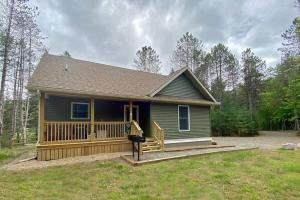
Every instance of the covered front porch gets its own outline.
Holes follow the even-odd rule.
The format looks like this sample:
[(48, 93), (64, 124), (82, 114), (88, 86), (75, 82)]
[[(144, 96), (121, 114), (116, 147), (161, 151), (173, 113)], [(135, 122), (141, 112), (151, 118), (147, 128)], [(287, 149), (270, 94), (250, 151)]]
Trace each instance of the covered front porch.
[(138, 135), (142, 135), (148, 138), (157, 150), (163, 150), (164, 138), (164, 131), (158, 125), (158, 124), (150, 119), (150, 103), (130, 100), (109, 99), (105, 99), (93, 97), (81, 97), (69, 95), (64, 95), (45, 93), (40, 93), (39, 116), (39, 138), (37, 148), (38, 156), (38, 160), (49, 160), (77, 156), (88, 155), (100, 153), (108, 153), (124, 151), (130, 151), (132, 147), (127, 135), (125, 127), (127, 123), (131, 123), (131, 129), (130, 134)]

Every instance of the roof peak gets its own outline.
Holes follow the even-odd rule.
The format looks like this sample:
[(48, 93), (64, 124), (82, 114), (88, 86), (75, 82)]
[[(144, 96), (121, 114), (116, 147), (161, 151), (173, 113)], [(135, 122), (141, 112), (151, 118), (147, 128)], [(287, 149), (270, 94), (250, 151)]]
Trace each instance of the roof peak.
[(169, 75), (158, 74), (151, 72), (146, 72), (138, 70), (125, 67), (117, 66), (108, 64), (100, 63), (92, 61), (85, 60), (71, 57), (67, 57), (62, 55), (59, 55), (51, 54), (47, 52), (45, 55), (44, 53), (42, 57), (46, 56), (53, 57), (59, 57), (67, 60), (71, 60), (76, 61), (85, 62), (93, 64), (98, 64), (103, 66), (106, 67), (119, 68), (117, 69), (126, 70), (133, 71), (146, 74), (149, 74), (165, 77)]

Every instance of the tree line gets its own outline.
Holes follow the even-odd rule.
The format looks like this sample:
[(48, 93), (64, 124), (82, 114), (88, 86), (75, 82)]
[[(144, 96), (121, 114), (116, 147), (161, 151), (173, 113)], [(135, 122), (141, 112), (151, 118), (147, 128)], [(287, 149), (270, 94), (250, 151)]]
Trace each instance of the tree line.
[(37, 103), (38, 99), (37, 94), (33, 94), (27, 91), (25, 87), (27, 81), (35, 68), (36, 63), (44, 49), (43, 43), (43, 38), (37, 25), (36, 19), (39, 14), (38, 7), (29, 6), (28, 1), (9, 0), (11, 1), (0, 1), (0, 7), (1, 11), (0, 18), (0, 55), (1, 71), (0, 104), (0, 145), (10, 145), (13, 140), (17, 142), (27, 142), (29, 136), (28, 134), (28, 128), (33, 128), (37, 127)]
[[(240, 59), (235, 55), (231, 51), (227, 46), (221, 43), (217, 44), (207, 51), (203, 42), (192, 34), (188, 32), (183, 35), (177, 42), (176, 46), (169, 60), (171, 64), (170, 73), (187, 66), (211, 93), (221, 105), (213, 108), (211, 113), (212, 127), (213, 135), (231, 135), (246, 136), (258, 134), (258, 130), (281, 130), (294, 129), (300, 132), (299, 122), (300, 110), (300, 81), (299, 77), (300, 71), (300, 31), (299, 18), (296, 18), (290, 27), (282, 34), (283, 43), (282, 48), (278, 49), (282, 53), (281, 63), (274, 67), (267, 67), (265, 61), (254, 53), (250, 48), (245, 49), (241, 54)], [(134, 66), (139, 70), (155, 73), (159, 73), (161, 68), (161, 64), (158, 53), (150, 46), (145, 46), (138, 51), (134, 60)]]

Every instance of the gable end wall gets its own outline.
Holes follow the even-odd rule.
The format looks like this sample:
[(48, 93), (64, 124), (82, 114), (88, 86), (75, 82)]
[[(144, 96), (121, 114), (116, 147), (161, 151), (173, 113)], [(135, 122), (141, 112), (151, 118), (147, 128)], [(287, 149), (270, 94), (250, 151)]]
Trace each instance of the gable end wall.
[(189, 79), (185, 74), (182, 74), (170, 83), (168, 85), (155, 95), (156, 96), (170, 96), (187, 98), (196, 99), (204, 99), (203, 95), (200, 92)]

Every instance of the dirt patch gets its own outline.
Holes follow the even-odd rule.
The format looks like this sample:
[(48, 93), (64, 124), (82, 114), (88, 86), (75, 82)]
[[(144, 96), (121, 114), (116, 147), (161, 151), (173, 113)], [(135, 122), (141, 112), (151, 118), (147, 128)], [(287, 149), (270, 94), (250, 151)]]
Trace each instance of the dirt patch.
[(259, 136), (251, 137), (213, 137), (213, 140), (217, 142), (219, 146), (220, 145), (234, 145), (244, 147), (258, 147), (262, 149), (274, 149), (281, 148), (282, 144), (287, 143), (300, 143), (300, 136), (297, 136), (296, 132), (292, 131), (261, 131)]
[(89, 162), (100, 161), (110, 160), (119, 158), (123, 155), (130, 154), (130, 152), (120, 152), (116, 153), (109, 153), (101, 154), (86, 156), (73, 157), (69, 158), (55, 160), (45, 161), (30, 160), (25, 162), (19, 162), (24, 159), (26, 158), (24, 156), (19, 158), (8, 164), (5, 165), (0, 169), (18, 171), (23, 170), (27, 170), (38, 169), (56, 166), (72, 165), (73, 164)]

